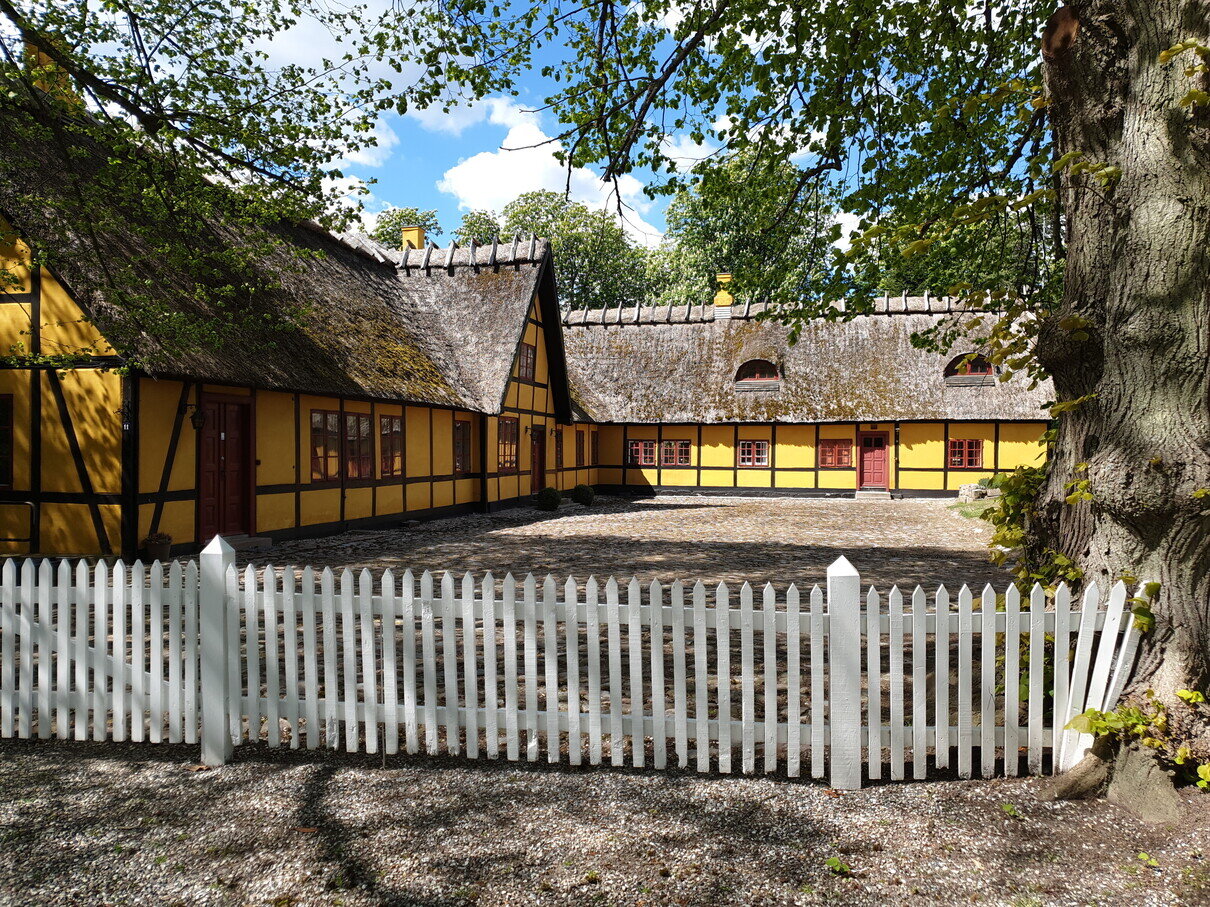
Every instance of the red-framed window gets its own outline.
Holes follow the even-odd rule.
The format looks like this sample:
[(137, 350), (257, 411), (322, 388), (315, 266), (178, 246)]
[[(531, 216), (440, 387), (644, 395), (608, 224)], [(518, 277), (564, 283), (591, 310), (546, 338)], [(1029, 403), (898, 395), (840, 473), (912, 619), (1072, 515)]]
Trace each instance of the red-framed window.
[(335, 411), (319, 410), (311, 410), (311, 448), (312, 482), (334, 482), (340, 480), (341, 456), (341, 432), (340, 413)]
[(689, 466), (691, 461), (691, 442), (687, 440), (663, 440), (661, 450), (661, 466)]
[(627, 466), (657, 466), (656, 451), (656, 440), (629, 440), (627, 444)]
[(520, 347), (518, 358), (518, 376), (521, 380), (530, 381), (534, 381), (536, 374), (536, 345), (523, 342)]
[(517, 473), (518, 467), (519, 424), (517, 419), (513, 417), (500, 417), (498, 421), (498, 472), (503, 473)]
[(564, 434), (562, 429), (557, 429), (554, 434), (555, 448), (555, 466), (556, 470), (562, 470), (564, 467)]
[(585, 458), (585, 432), (576, 430), (575, 434), (576, 453), (576, 468), (582, 468), (586, 465)]
[(820, 468), (852, 468), (852, 443), (847, 439), (820, 439), (818, 453), (818, 464)]
[(374, 450), (372, 428), (372, 418), (369, 414), (353, 413), (345, 413), (344, 449), (346, 477), (350, 479), (374, 479), (373, 461), (374, 457)]
[(11, 488), (13, 483), (14, 465), (14, 411), (12, 395), (0, 395), (0, 487)]
[(739, 444), (738, 457), (738, 465), (742, 467), (769, 467), (769, 442), (765, 440), (741, 440)]
[(958, 469), (979, 469), (983, 467), (983, 441), (979, 439), (950, 439), (948, 443), (947, 460), (949, 468)]
[(471, 422), (466, 420), (454, 420), (453, 430), (454, 471), (456, 475), (463, 475), (471, 472), (472, 468), (471, 440), (472, 434)]
[(766, 360), (757, 359), (748, 361), (741, 365), (737, 372), (735, 379), (737, 382), (752, 381), (773, 381), (779, 378), (776, 366), (772, 363)]
[(591, 464), (598, 467), (600, 463), (600, 447), (599, 442), (600, 436), (598, 431), (591, 434)]
[(404, 475), (403, 450), (403, 416), (393, 416), (385, 415), (380, 417), (380, 467), (382, 477), (398, 477)]

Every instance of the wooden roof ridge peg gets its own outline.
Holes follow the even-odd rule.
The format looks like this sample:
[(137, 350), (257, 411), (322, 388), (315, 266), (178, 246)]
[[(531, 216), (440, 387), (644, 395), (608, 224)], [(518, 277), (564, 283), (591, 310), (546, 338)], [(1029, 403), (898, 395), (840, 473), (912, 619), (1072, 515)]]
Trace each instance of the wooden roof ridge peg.
[(427, 276), (431, 276), (430, 263), (432, 252), (436, 245), (428, 241), (425, 245), (424, 254), (420, 266), (425, 272)]
[(537, 237), (535, 233), (531, 233), (530, 238), (530, 245), (528, 258), (531, 263), (536, 259), (537, 246)]
[(445, 266), (449, 273), (452, 275), (454, 270), (454, 256), (458, 246), (457, 242), (452, 237), (449, 246), (447, 250)]
[(745, 301), (744, 311), (742, 317), (747, 320), (750, 317), (752, 302), (750, 295)]
[(488, 265), (494, 269), (497, 267), (498, 235), (499, 234), (493, 236), (488, 264)]
[(477, 241), (472, 237), (469, 242), (469, 263), (476, 273), (478, 272), (478, 264), (476, 259)]
[(640, 323), (642, 307), (641, 301), (636, 301), (635, 312), (633, 323), (638, 324)]

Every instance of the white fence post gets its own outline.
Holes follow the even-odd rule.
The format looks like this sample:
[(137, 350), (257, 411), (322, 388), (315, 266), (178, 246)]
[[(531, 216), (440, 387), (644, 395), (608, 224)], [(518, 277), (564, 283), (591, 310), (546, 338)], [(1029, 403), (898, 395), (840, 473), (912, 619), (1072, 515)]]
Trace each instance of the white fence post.
[(233, 742), (228, 723), (228, 705), (230, 694), (228, 676), (228, 659), (238, 653), (228, 652), (226, 590), (226, 574), (235, 564), (235, 550), (218, 535), (203, 550), (200, 557), (200, 634), (201, 760), (206, 766), (218, 766), (229, 762), (233, 752)]
[(840, 557), (827, 570), (829, 629), (828, 637), (829, 685), (829, 742), (830, 784), (837, 789), (860, 789), (862, 782), (861, 738), (862, 720), (861, 697), (861, 621), (860, 578), (857, 571), (846, 558)]

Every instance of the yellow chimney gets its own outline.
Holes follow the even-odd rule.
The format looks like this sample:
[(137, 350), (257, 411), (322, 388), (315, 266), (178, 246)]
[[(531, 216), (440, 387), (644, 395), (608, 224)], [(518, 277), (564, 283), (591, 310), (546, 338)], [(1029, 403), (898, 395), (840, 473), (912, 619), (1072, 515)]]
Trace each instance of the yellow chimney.
[(421, 226), (404, 226), (402, 229), (402, 249), (419, 249), (424, 247), (426, 238), (425, 228)]
[(714, 313), (716, 318), (725, 318), (730, 317), (730, 309), (734, 302), (734, 298), (727, 288), (732, 279), (732, 275), (728, 273), (721, 273), (716, 275), (716, 279), (719, 286), (714, 297)]

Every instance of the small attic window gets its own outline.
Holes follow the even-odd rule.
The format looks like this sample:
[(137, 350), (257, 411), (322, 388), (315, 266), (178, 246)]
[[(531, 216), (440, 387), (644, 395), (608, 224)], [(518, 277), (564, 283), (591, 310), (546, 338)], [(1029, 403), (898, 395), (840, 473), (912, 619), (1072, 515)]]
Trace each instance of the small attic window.
[(976, 386), (993, 385), (995, 381), (995, 369), (991, 362), (982, 355), (968, 353), (955, 358), (946, 366), (944, 375), (946, 384), (953, 386)]
[(741, 365), (735, 376), (735, 386), (737, 391), (767, 391), (778, 390), (780, 385), (780, 377), (777, 367), (771, 361), (760, 359), (756, 359), (748, 361)]

